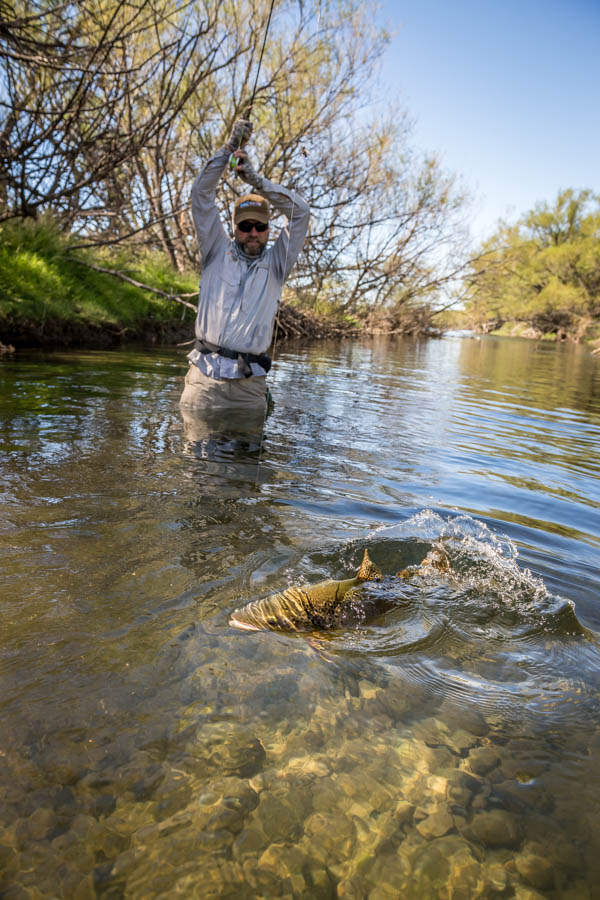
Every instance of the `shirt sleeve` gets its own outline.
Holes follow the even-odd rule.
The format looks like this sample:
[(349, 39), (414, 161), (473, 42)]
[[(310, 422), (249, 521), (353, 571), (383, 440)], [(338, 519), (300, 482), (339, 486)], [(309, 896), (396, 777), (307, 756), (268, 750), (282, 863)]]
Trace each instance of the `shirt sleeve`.
[(272, 248), (272, 256), (275, 268), (283, 282), (287, 279), (303, 246), (308, 229), (310, 217), (310, 208), (308, 204), (300, 195), (293, 191), (275, 184), (260, 175), (256, 189), (279, 213), (284, 214), (288, 221), (280, 233)]
[(222, 223), (216, 204), (216, 190), (230, 155), (228, 147), (222, 147), (209, 159), (193, 183), (191, 195), (192, 203), (192, 214), (201, 256), (204, 264), (221, 243), (229, 240)]

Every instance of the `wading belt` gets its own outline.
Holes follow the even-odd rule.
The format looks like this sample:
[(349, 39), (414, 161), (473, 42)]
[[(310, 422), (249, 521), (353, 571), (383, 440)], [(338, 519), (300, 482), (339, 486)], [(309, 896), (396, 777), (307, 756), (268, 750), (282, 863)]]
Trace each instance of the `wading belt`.
[(209, 342), (196, 340), (194, 345), (195, 349), (201, 353), (210, 353), (215, 352), (224, 357), (230, 359), (238, 360), (245, 377), (249, 377), (253, 374), (251, 368), (250, 363), (256, 363), (262, 367), (267, 373), (271, 367), (271, 358), (266, 354), (257, 354), (235, 351), (215, 345)]

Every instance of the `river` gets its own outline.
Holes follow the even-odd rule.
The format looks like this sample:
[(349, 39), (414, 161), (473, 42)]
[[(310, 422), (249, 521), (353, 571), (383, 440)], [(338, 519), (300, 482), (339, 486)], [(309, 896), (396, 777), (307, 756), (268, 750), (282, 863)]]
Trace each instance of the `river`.
[[(1, 596), (0, 895), (4, 898), (182, 897), (272, 898), (570, 898), (600, 898), (600, 360), (581, 347), (450, 334), (441, 340), (322, 343), (279, 350), (270, 378), (275, 407), (264, 423), (183, 417), (177, 407), (186, 357), (176, 349), (20, 354), (0, 361)], [(336, 626), (320, 634), (239, 631), (228, 624), (233, 609), (293, 585), (353, 576), (366, 548), (384, 575)], [(396, 577), (399, 570), (418, 565), (440, 539), (450, 555), (451, 571)]]

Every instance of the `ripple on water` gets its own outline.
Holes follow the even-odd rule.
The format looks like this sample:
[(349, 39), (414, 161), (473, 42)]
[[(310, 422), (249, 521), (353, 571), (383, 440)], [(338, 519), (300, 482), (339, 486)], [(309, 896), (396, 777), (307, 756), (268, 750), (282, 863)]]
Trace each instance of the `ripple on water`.
[[(383, 568), (381, 581), (365, 583), (343, 610), (335, 627), (312, 642), (330, 655), (363, 658), (379, 663), (392, 677), (429, 690), (462, 705), (472, 705), (487, 715), (500, 714), (509, 721), (537, 718), (557, 726), (581, 727), (583, 710), (599, 711), (600, 655), (597, 636), (579, 623), (572, 601), (549, 593), (541, 580), (518, 566), (516, 547), (508, 538), (492, 534), (484, 524), (465, 516), (447, 520), (427, 510), (401, 525), (372, 533), (367, 544), (371, 557)], [(416, 564), (441, 539), (452, 570), (420, 569)], [(364, 545), (347, 550), (354, 563)], [(397, 570), (413, 567), (408, 577), (398, 577)]]

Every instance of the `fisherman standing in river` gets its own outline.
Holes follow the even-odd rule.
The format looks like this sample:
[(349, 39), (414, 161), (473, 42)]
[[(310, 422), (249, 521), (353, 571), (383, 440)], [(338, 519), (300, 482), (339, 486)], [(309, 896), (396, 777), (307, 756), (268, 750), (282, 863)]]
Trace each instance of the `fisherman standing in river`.
[[(192, 211), (202, 262), (202, 269), (194, 348), (188, 355), (190, 365), (180, 403), (184, 407), (198, 410), (229, 409), (267, 411), (266, 375), (272, 365), (268, 353), (283, 286), (300, 252), (307, 232), (310, 213), (309, 205), (296, 193), (273, 183), (255, 172), (243, 147), (251, 136), (252, 126), (248, 120), (242, 119), (235, 123), (229, 141), (209, 159), (192, 187)], [(221, 222), (215, 199), (217, 186), (232, 154), (237, 158), (236, 172), (255, 190), (235, 200), (232, 217), (233, 239), (228, 236)], [(287, 217), (287, 223), (271, 246), (267, 246), (269, 235), (270, 206)]]

